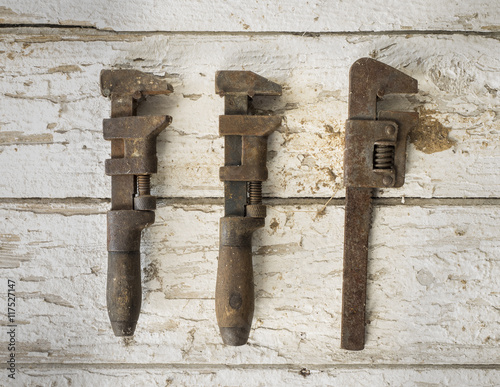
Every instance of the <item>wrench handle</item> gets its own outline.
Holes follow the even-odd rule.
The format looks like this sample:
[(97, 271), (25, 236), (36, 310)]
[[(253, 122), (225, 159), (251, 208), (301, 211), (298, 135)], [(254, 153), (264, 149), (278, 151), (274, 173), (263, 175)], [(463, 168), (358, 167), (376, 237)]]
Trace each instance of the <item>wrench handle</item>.
[(218, 264), (216, 291), (215, 299), (216, 303), (216, 315), (222, 338), (225, 344), (235, 346), (244, 345), (247, 341), (249, 336), (254, 310), (254, 288), (251, 243), (245, 246), (221, 246)]
[(108, 313), (113, 331), (115, 335), (121, 337), (132, 336), (135, 330), (141, 308), (142, 294), (141, 281), (140, 251), (129, 251), (125, 252), (109, 251), (108, 255), (107, 296), (107, 303)]

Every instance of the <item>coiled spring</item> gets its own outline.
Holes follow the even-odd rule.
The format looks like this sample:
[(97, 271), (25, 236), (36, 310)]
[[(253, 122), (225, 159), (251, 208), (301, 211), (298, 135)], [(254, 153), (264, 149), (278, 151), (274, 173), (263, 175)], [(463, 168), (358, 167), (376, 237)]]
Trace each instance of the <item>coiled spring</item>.
[(374, 149), (374, 160), (373, 164), (375, 170), (390, 170), (394, 168), (395, 147), (394, 145), (382, 144), (375, 144)]

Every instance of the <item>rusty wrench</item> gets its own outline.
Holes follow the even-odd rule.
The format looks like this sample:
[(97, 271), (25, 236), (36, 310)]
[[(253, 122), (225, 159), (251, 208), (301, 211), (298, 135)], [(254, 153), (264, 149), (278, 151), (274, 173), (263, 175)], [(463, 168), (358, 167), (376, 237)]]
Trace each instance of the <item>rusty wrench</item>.
[(365, 313), (369, 232), (371, 225), (371, 205), (373, 188), (401, 187), (404, 183), (407, 137), (411, 129), (415, 127), (418, 121), (418, 114), (410, 112), (377, 111), (377, 100), (387, 94), (402, 93), (407, 94), (419, 92), (417, 80), (387, 65), (370, 58), (361, 58), (352, 65), (350, 72), (349, 118), (346, 125), (344, 164), (344, 181), (346, 189), (344, 257), (341, 339), (341, 348), (351, 350), (363, 350), (365, 342)]
[(220, 178), (224, 183), (225, 205), (224, 209), (225, 215), (220, 221), (220, 251), (218, 265), (216, 291), (216, 316), (224, 344), (236, 346), (243, 345), (248, 341), (254, 310), (254, 293), (251, 238), (254, 231), (265, 225), (266, 208), (262, 203), (261, 182), (267, 179), (268, 172), (266, 167), (267, 151), (267, 137), (281, 125), (281, 117), (271, 116), (248, 116), (248, 100), (255, 95), (280, 96), (282, 87), (250, 71), (221, 71), (216, 73), (216, 93), (225, 97), (225, 115), (219, 116), (219, 134), (225, 136), (225, 165), (220, 170)]
[(135, 116), (137, 104), (144, 95), (169, 94), (174, 90), (164, 79), (134, 70), (102, 70), (101, 75), (101, 89), (104, 96), (111, 98), (111, 119), (104, 119), (103, 126), (104, 139), (111, 141), (111, 158), (105, 161), (106, 174), (112, 176), (112, 186), (111, 209), (107, 215), (108, 243), (107, 305), (112, 328), (116, 336), (133, 336), (140, 312), (142, 297), (140, 255), (140, 238), (142, 229), (155, 221), (156, 197), (150, 195), (150, 174), (157, 172), (156, 136), (171, 123), (171, 116)]

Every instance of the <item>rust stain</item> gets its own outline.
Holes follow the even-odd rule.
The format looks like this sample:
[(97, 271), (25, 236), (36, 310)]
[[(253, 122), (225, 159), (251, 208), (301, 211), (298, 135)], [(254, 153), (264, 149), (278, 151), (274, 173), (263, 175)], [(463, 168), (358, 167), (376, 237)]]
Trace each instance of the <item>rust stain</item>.
[(53, 143), (53, 135), (49, 133), (45, 133), (26, 135), (19, 131), (7, 131), (0, 134), (0, 145), (9, 145), (32, 144), (47, 144)]
[(419, 115), (419, 122), (417, 127), (409, 133), (410, 141), (417, 149), (427, 154), (439, 152), (449, 149), (456, 144), (455, 140), (449, 138), (449, 134), (452, 129), (443, 125), (432, 116), (438, 113), (434, 110), (428, 109), (421, 107), (418, 109)]
[(63, 73), (78, 72), (82, 72), (82, 70), (79, 66), (75, 65), (61, 65), (63, 66), (59, 66), (48, 69), (48, 73), (50, 74), (55, 73)]
[(274, 232), (276, 232), (279, 226), (279, 223), (276, 218), (274, 218), (271, 220), (270, 227), (273, 231)]

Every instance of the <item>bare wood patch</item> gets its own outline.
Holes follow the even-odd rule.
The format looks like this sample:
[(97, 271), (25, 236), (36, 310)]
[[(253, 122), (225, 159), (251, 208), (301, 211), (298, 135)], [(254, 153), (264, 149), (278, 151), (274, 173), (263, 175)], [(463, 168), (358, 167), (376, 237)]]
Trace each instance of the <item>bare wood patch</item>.
[(449, 149), (456, 144), (456, 140), (451, 139), (449, 135), (452, 130), (452, 128), (445, 126), (434, 117), (437, 112), (433, 110), (422, 107), (418, 109), (419, 115), (419, 122), (416, 128), (410, 132), (410, 142), (415, 145), (416, 149), (425, 153), (428, 154), (439, 152)]
[(63, 73), (78, 72), (82, 72), (82, 69), (77, 65), (60, 65), (62, 66), (53, 67), (47, 70), (49, 74), (56, 73)]
[(19, 131), (7, 131), (3, 132), (0, 132), (0, 144), (5, 146), (10, 145), (19, 145), (42, 144), (49, 144), (53, 142), (53, 135), (49, 133), (41, 134), (25, 134)]

